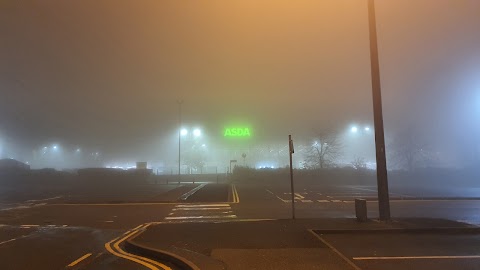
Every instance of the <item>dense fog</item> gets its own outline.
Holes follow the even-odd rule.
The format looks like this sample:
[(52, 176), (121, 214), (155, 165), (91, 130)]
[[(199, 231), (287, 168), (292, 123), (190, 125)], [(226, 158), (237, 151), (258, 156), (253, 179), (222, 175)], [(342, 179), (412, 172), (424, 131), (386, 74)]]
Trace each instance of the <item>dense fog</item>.
[[(54, 168), (59, 170), (89, 167), (134, 168), (137, 161), (144, 161), (157, 174), (175, 174), (178, 170), (179, 148), (182, 174), (224, 173), (233, 165), (261, 169), (282, 168), (288, 166), (288, 135), (292, 134), (295, 146), (294, 168), (334, 168), (375, 169), (375, 146), (370, 69), (368, 22), (366, 1), (333, 0), (301, 1), (39, 1), (3, 1), (0, 8), (0, 158), (12, 158), (27, 163), (33, 168)], [(388, 169), (412, 171), (427, 168), (457, 169), (478, 167), (480, 160), (480, 15), (480, 2), (464, 0), (377, 1), (376, 8), (379, 54)]]

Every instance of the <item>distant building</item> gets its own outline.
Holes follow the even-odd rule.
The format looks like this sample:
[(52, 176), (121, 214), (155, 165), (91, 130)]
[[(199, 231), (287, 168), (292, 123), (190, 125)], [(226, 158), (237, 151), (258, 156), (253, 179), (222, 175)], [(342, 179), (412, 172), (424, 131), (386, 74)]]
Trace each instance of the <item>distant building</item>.
[(147, 162), (136, 162), (136, 169), (139, 170), (146, 170), (147, 168)]
[(11, 170), (29, 170), (30, 168), (31, 167), (27, 164), (21, 162), (14, 159), (0, 159), (0, 171)]

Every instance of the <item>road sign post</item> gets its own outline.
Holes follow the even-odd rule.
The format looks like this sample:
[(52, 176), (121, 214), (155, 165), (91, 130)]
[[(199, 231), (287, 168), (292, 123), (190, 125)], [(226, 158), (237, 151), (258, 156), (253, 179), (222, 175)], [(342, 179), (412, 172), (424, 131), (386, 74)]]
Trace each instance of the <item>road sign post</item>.
[(292, 155), (294, 152), (293, 140), (292, 139), (290, 134), (289, 137), (289, 155), (290, 169), (290, 173), (291, 191), (292, 209), (292, 219), (295, 219), (295, 203), (294, 196), (295, 198), (294, 189), (293, 174), (292, 159)]
[(238, 161), (236, 160), (230, 160), (230, 168), (229, 171), (231, 175), (232, 173), (232, 163), (236, 163)]

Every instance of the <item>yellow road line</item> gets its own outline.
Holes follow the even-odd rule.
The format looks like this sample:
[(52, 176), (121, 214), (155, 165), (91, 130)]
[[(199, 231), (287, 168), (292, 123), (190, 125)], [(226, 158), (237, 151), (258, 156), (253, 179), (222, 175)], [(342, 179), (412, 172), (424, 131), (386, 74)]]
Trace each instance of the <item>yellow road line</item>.
[(114, 244), (114, 248), (118, 249), (116, 250), (118, 251), (124, 255), (129, 256), (142, 260), (146, 261), (160, 267), (165, 270), (171, 270), (171, 268), (161, 263), (154, 260), (152, 260), (148, 258), (132, 254), (125, 251), (120, 248), (119, 245), (122, 242), (135, 234), (139, 232), (137, 231), (135, 231), (131, 233), (115, 243)]
[(232, 184), (232, 189), (233, 203), (238, 203), (240, 202), (239, 198), (238, 193), (234, 184)]
[(72, 267), (74, 266), (83, 260), (91, 256), (92, 254), (93, 253), (88, 253), (86, 254), (74, 261), (68, 265), (68, 267)]
[(112, 249), (110, 245), (113, 240), (112, 241), (105, 244), (105, 248), (111, 253), (116, 256), (122, 258), (135, 262), (144, 266), (152, 270), (159, 270), (158, 268), (152, 265), (140, 260), (121, 254)]
[(137, 230), (144, 226), (143, 224), (142, 224), (138, 226), (131, 230)]
[[(117, 238), (105, 244), (105, 248), (111, 253), (116, 256), (138, 263), (152, 270), (159, 270), (158, 265), (161, 269), (168, 270), (172, 270), (171, 268), (159, 262), (140, 256), (129, 253), (121, 249), (119, 245), (124, 241), (132, 236), (137, 233), (142, 229), (147, 227), (151, 224), (144, 224), (139, 227), (137, 226), (138, 229), (134, 230), (130, 233), (122, 238), (121, 239)], [(113, 244), (113, 249), (112, 246), (112, 242)]]

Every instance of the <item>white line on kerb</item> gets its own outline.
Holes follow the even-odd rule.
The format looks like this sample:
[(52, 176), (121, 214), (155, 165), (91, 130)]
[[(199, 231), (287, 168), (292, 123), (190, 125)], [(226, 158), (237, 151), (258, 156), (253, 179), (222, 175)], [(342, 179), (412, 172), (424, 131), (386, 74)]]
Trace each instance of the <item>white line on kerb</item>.
[(471, 255), (467, 256), (413, 256), (393, 257), (353, 257), (354, 260), (395, 260), (424, 259), (475, 259), (480, 258), (480, 255)]

